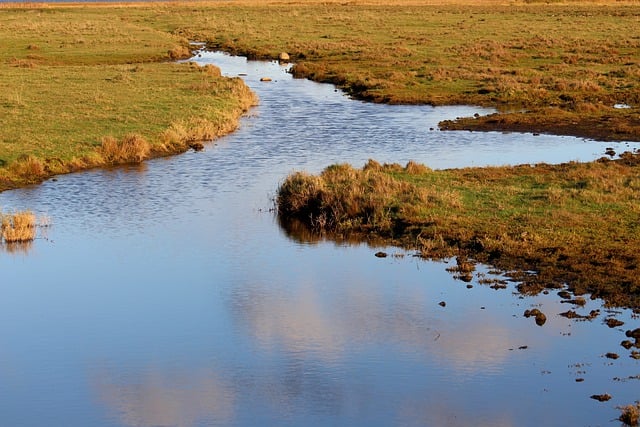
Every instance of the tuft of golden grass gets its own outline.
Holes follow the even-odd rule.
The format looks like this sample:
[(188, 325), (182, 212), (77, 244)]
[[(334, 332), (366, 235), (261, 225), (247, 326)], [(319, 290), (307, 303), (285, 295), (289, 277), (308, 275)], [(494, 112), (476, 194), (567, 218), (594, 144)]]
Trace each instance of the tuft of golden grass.
[(120, 141), (112, 137), (107, 137), (103, 138), (102, 143), (98, 151), (106, 164), (113, 165), (118, 164), (139, 163), (147, 159), (151, 148), (148, 142), (141, 136), (137, 134), (129, 134), (124, 136)]
[(0, 227), (2, 238), (5, 243), (19, 243), (28, 242), (34, 240), (36, 236), (36, 231), (37, 223), (35, 214), (29, 211), (24, 211), (11, 214), (5, 214), (1, 215), (2, 220)]
[(623, 423), (628, 426), (634, 427), (640, 425), (640, 401), (635, 403), (617, 408), (620, 409), (622, 413), (618, 419)]

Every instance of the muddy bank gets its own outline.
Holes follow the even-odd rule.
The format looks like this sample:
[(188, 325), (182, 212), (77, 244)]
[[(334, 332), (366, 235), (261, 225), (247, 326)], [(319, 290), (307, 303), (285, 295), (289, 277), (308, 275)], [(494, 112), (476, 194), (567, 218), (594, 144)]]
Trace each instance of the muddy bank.
[(539, 112), (494, 114), (486, 116), (462, 118), (442, 121), (439, 125), (441, 130), (495, 131), (508, 132), (524, 132), (582, 137), (602, 141), (640, 141), (640, 115), (635, 110), (618, 111), (614, 110), (600, 115), (589, 115), (585, 116), (557, 110), (543, 110)]

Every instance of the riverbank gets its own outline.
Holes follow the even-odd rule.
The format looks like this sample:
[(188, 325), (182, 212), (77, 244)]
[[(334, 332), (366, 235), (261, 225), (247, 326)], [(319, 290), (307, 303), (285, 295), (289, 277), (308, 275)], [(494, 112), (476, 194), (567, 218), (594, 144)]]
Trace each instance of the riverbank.
[(602, 159), (596, 162), (530, 166), (475, 168), (435, 171), (414, 163), (405, 166), (383, 165), (370, 161), (362, 170), (346, 165), (333, 165), (317, 176), (300, 173), (291, 174), (278, 190), (277, 205), (281, 221), (302, 221), (308, 228), (344, 239), (354, 235), (419, 250), (422, 257), (437, 259), (458, 256), (457, 274), (463, 279), (471, 276), (474, 262), (489, 264), (504, 271), (521, 284), (517, 287), (522, 294), (533, 294), (550, 289), (568, 288), (576, 297), (587, 293), (612, 305), (640, 308), (640, 276), (638, 272), (640, 257), (638, 196), (640, 169), (640, 154), (625, 153), (617, 160)]
[(188, 58), (193, 52), (187, 39), (128, 22), (121, 16), (114, 16), (95, 7), (77, 8), (45, 6), (2, 10), (0, 36), (9, 48), (0, 53), (0, 67), (3, 77), (0, 87), (0, 114), (2, 118), (0, 137), (0, 190), (36, 183), (55, 175), (97, 167), (139, 162), (152, 158), (180, 153), (190, 149), (201, 149), (204, 143), (237, 129), (239, 117), (258, 101), (240, 78), (226, 78), (213, 66), (202, 67), (191, 63), (175, 63), (175, 59)]

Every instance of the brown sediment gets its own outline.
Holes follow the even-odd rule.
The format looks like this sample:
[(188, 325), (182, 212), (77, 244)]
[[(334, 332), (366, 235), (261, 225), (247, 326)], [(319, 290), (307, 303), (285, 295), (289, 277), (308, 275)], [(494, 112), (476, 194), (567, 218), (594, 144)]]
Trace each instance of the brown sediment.
[(439, 125), (441, 130), (495, 131), (508, 132), (524, 132), (582, 137), (602, 141), (640, 141), (640, 115), (636, 109), (608, 109), (600, 115), (582, 115), (554, 108), (548, 108), (535, 111), (512, 113), (497, 113), (486, 116), (462, 118), (442, 121)]

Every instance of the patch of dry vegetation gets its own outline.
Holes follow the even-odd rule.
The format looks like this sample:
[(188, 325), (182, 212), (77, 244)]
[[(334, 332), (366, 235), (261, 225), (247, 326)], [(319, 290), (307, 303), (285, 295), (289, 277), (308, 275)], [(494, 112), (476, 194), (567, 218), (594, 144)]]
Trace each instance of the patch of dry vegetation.
[[(462, 0), (448, 1), (406, 1), (391, 0), (352, 2), (246, 2), (198, 6), (189, 17), (176, 14), (158, 17), (158, 24), (187, 37), (208, 41), (211, 47), (255, 58), (276, 59), (282, 50), (290, 53), (295, 76), (336, 84), (355, 97), (372, 101), (392, 103), (473, 104), (496, 106), (504, 110), (523, 109), (528, 113), (491, 123), (493, 129), (513, 129), (535, 125), (540, 118), (549, 133), (561, 128), (564, 133), (601, 138), (611, 131), (620, 139), (640, 140), (640, 128), (628, 122), (637, 115), (640, 104), (640, 40), (627, 29), (635, 27), (640, 8), (636, 2), (595, 1), (591, 2), (566, 1), (558, 2), (519, 1), (511, 2)], [(628, 104), (632, 111), (615, 111), (614, 104)], [(468, 127), (483, 129), (479, 121), (467, 123)], [(563, 126), (568, 115), (575, 126)], [(593, 123), (600, 123), (604, 131), (593, 127)]]
[(602, 297), (611, 304), (640, 307), (640, 239), (640, 154), (625, 153), (617, 160), (603, 159), (593, 163), (480, 168), (434, 171), (411, 164), (404, 167), (369, 162), (361, 171), (345, 165), (331, 166), (318, 176), (296, 173), (287, 178), (280, 188), (277, 197), (278, 212), (282, 222), (294, 219), (317, 231), (328, 233), (371, 235), (386, 238), (388, 242), (418, 249), (429, 259), (458, 255), (493, 265), (509, 272), (522, 283), (519, 288), (524, 293), (535, 293), (547, 288), (566, 286), (577, 295), (589, 292), (594, 297)]
[(624, 425), (631, 426), (638, 426), (640, 422), (640, 402), (636, 402), (636, 404), (632, 404), (624, 406), (619, 408), (622, 412), (619, 419)]
[(0, 214), (1, 221), (0, 226), (2, 241), (9, 244), (14, 243), (20, 243), (29, 242), (35, 239), (37, 223), (35, 214), (29, 211), (25, 211), (23, 212), (17, 212), (13, 214)]

